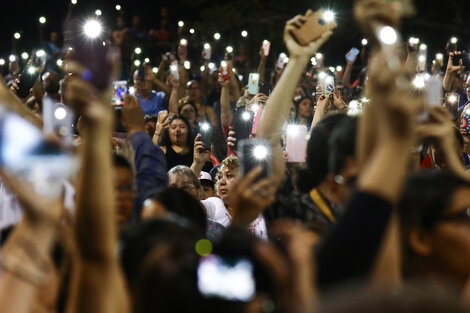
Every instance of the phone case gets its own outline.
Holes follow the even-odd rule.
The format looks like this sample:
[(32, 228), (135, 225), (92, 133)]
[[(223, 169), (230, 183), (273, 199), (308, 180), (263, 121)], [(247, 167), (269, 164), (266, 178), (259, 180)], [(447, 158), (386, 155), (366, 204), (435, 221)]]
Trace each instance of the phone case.
[(230, 69), (231, 71), (229, 64), (225, 62), (226, 63), (221, 64), (220, 68), (220, 72), (221, 76), (224, 80), (229, 80), (230, 78)]
[(210, 150), (211, 148), (212, 141), (213, 135), (213, 127), (209, 127), (209, 128), (205, 130), (201, 129), (200, 130), (199, 132), (200, 134), (201, 135), (199, 140), (203, 142), (204, 147), (206, 150)]
[[(234, 113), (234, 120), (233, 129), (235, 133), (235, 136), (239, 142), (239, 140), (248, 139), (252, 129), (254, 120), (254, 115), (252, 111), (248, 110), (241, 109), (237, 109)], [(248, 119), (244, 119), (243, 116), (244, 114), (248, 114)]]
[[(308, 131), (307, 130), (307, 126), (303, 125), (288, 125), (288, 129), (286, 139), (286, 150), (288, 157), (288, 163), (304, 163), (306, 160), (307, 138)], [(289, 131), (289, 128), (295, 128), (295, 131)]]
[(292, 32), (294, 36), (300, 44), (306, 46), (311, 42), (319, 38), (323, 34), (337, 27), (337, 23), (334, 21), (329, 22), (325, 22), (322, 17), (324, 11), (321, 10), (309, 13), (306, 17), (306, 21), (300, 28), (295, 30)]
[(346, 54), (346, 57), (347, 61), (352, 62), (354, 61), (359, 54), (360, 52), (360, 50), (354, 47)]
[(259, 78), (260, 78), (258, 73), (251, 73), (249, 74), (248, 85), (248, 90), (249, 94), (254, 95), (255, 95), (258, 93), (259, 85)]
[[(258, 178), (259, 179), (271, 176), (272, 170), (271, 162), (272, 156), (272, 149), (270, 141), (266, 139), (261, 139), (251, 139), (241, 140), (238, 144), (238, 155), (240, 159), (240, 165), (239, 170), (241, 175), (244, 176), (250, 172), (254, 167), (260, 166), (263, 168), (262, 172)], [(266, 152), (266, 157), (262, 159), (255, 158), (255, 149), (259, 146), (264, 147)]]
[(263, 105), (259, 105), (257, 112), (256, 112), (254, 117), (254, 121), (251, 133), (254, 134), (256, 134), (264, 111), (264, 107)]

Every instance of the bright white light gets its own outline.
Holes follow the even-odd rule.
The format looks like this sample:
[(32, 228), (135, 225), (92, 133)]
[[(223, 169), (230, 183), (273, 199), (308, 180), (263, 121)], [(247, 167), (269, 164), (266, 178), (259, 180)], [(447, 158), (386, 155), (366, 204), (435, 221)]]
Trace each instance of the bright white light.
[(192, 28), (189, 30), (190, 34), (194, 34), (195, 32), (196, 31)]
[(335, 13), (333, 11), (329, 10), (325, 11), (324, 10), (323, 16), (323, 20), (324, 18), (325, 22), (330, 22), (334, 21), (335, 17)]
[(77, 0), (71, 0), (71, 2), (73, 5), (77, 4)]
[(439, 60), (443, 60), (443, 54), (442, 53), (438, 53), (437, 55), (436, 53), (436, 59)]
[(311, 60), (311, 64), (315, 66), (316, 64), (317, 66), (317, 62), (315, 57), (312, 57)]
[(1, 66), (5, 65), (5, 61), (2, 57), (2, 59), (0, 59), (0, 64)]
[(222, 68), (226, 68), (227, 66), (227, 62), (225, 61), (221, 61), (221, 66)]
[(266, 159), (266, 158), (268, 154), (268, 150), (265, 146), (261, 145), (257, 145), (259, 146), (255, 146), (253, 150), (253, 155), (256, 159), (261, 160)]
[(186, 39), (185, 40), (184, 38), (180, 40), (180, 45), (187, 46), (187, 42), (188, 43)]
[(205, 71), (205, 67), (203, 64), (200, 68), (200, 71), (203, 72)]
[(451, 95), (447, 97), (449, 98), (447, 99), (449, 103), (456, 103), (457, 101), (457, 97), (455, 95)]
[(289, 57), (285, 57), (284, 59), (284, 63), (288, 63), (289, 61)]
[(42, 24), (45, 24), (46, 22), (46, 18), (42, 16), (39, 18), (39, 22)]
[(15, 55), (10, 55), (9, 57), (9, 61), (12, 62), (16, 61), (17, 59)]
[(129, 94), (131, 95), (135, 95), (135, 87), (134, 86), (130, 86), (129, 89)]
[(185, 69), (189, 70), (191, 68), (191, 64), (190, 61), (185, 61), (184, 64)]
[(452, 37), (450, 40), (450, 41), (452, 44), (456, 44), (458, 41), (459, 40), (455, 37)]
[(138, 67), (141, 65), (141, 61), (139, 60), (135, 60), (134, 63), (135, 66)]
[(335, 72), (335, 68), (333, 67), (329, 67), (329, 71), (330, 71), (334, 73)]
[(388, 26), (384, 26), (386, 27), (382, 27), (379, 31), (379, 39), (385, 44), (390, 45), (395, 44), (398, 38), (396, 31), (392, 27)]
[(55, 118), (59, 120), (63, 120), (66, 116), (67, 114), (65, 109), (61, 107), (57, 108), (54, 112), (54, 114)]
[(336, 69), (337, 72), (341, 72), (342, 70), (342, 66), (337, 66)]
[(215, 40), (219, 40), (221, 37), (220, 33), (215, 33), (213, 37), (214, 37)]
[(251, 117), (251, 114), (248, 112), (246, 111), (242, 113), (242, 118), (244, 121), (248, 121)]
[(21, 38), (21, 34), (17, 32), (15, 33), (14, 34), (14, 38), (16, 39), (20, 39)]
[(228, 46), (227, 45), (226, 50), (228, 53), (232, 53), (233, 51), (233, 47), (232, 46)]
[(327, 76), (324, 80), (326, 84), (333, 84), (334, 82), (334, 78), (331, 76)]
[(419, 49), (423, 51), (426, 50), (427, 50), (427, 45), (425, 44), (421, 44), (419, 48)]
[(326, 75), (327, 76), (325, 72), (320, 72), (319, 75), (318, 75), (321, 80), (325, 79)]
[(100, 16), (102, 15), (102, 11), (98, 9), (98, 10), (95, 11), (95, 15)]
[(96, 20), (88, 20), (84, 25), (83, 29), (86, 36), (92, 39), (96, 38), (101, 35), (102, 29), (101, 23), (100, 23)]
[(156, 74), (158, 73), (159, 69), (157, 67), (153, 67), (152, 70), (153, 73)]
[(150, 61), (150, 59), (149, 58), (145, 58), (144, 61), (145, 63), (149, 63)]
[(33, 74), (36, 72), (36, 68), (32, 66), (30, 66), (27, 71), (28, 71), (28, 73), (32, 75)]
[(64, 62), (60, 59), (58, 59), (56, 63), (59, 67), (61, 67), (63, 63)]
[(241, 33), (242, 38), (243, 37), (247, 37), (248, 36), (248, 32), (245, 30), (244, 29)]
[(409, 44), (412, 45), (416, 45), (418, 44), (420, 40), (419, 38), (411, 37), (409, 39)]
[(362, 39), (361, 43), (364, 47), (365, 46), (368, 44), (368, 40), (364, 38), (365, 39)]
[(370, 101), (368, 98), (364, 97), (360, 100), (364, 103), (369, 103)]
[(141, 54), (142, 53), (142, 49), (140, 47), (136, 47), (134, 51), (136, 55), (137, 54)]
[(299, 134), (299, 125), (291, 124), (292, 125), (287, 125), (287, 129), (286, 130), (287, 136), (292, 137), (297, 137)]
[(183, 27), (184, 26), (184, 22), (182, 21), (178, 21), (178, 25), (179, 27)]
[(418, 57), (418, 61), (421, 62), (425, 62), (426, 60), (426, 56), (421, 55)]
[(211, 62), (211, 63), (208, 64), (209, 69), (212, 70), (215, 68), (215, 64)]
[(412, 82), (415, 88), (420, 89), (424, 88), (425, 86), (425, 79), (423, 75), (416, 75), (416, 76)]
[(28, 53), (24, 52), (21, 54), (22, 59), (26, 60), (26, 59), (30, 58), (29, 57)]
[(255, 103), (250, 106), (250, 110), (255, 113), (259, 112), (258, 111), (260, 106), (258, 105), (260, 104)]
[(211, 128), (210, 127), (209, 123), (205, 122), (206, 123), (202, 123), (201, 126), (201, 130), (203, 131), (207, 131)]
[(210, 49), (211, 47), (209, 43), (205, 43), (204, 45), (204, 49)]
[(45, 54), (46, 54), (44, 50), (40, 49), (42, 50), (38, 50), (36, 53), (36, 56), (40, 58), (41, 57), (45, 56)]
[(324, 56), (320, 53), (316, 53), (315, 58), (318, 59), (322, 59), (323, 57)]
[(121, 6), (120, 5), (116, 5), (115, 8), (118, 12), (119, 11), (121, 10)]

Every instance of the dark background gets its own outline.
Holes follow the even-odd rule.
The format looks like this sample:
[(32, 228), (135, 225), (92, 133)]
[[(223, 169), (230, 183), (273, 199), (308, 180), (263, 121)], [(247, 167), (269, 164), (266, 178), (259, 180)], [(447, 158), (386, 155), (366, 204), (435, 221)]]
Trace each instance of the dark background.
[[(299, 0), (179, 0), (170, 1), (126, 0), (79, 0), (79, 11), (84, 16), (93, 15), (94, 10), (100, 8), (103, 12), (103, 19), (109, 27), (113, 27), (118, 13), (114, 9), (115, 4), (120, 4), (129, 22), (132, 14), (140, 14), (148, 28), (159, 24), (160, 7), (164, 6), (168, 8), (172, 27), (176, 27), (176, 23), (179, 19), (186, 21), (185, 29), (195, 28), (199, 40), (213, 42), (212, 36), (215, 31), (222, 33), (222, 40), (214, 46), (222, 51), (225, 46), (230, 44), (236, 48), (243, 41), (253, 57), (257, 55), (261, 41), (266, 38), (272, 40), (272, 50), (271, 57), (273, 62), (279, 52), (284, 50), (281, 36), (284, 23), (289, 18), (310, 8), (330, 7), (336, 12), (339, 26), (334, 35), (322, 49), (327, 56), (326, 65), (344, 64), (344, 54), (353, 46), (360, 47), (361, 33), (352, 16), (352, 0), (311, 1)], [(459, 36), (461, 47), (470, 51), (470, 0), (414, 0), (418, 13), (415, 17), (404, 20), (402, 30), (404, 37), (416, 36), (429, 45), (429, 52), (431, 56), (442, 50), (450, 36)], [(30, 50), (38, 45), (39, 24), (38, 19), (41, 15), (47, 18), (45, 29), (46, 34), (53, 30), (61, 30), (70, 0), (54, 0), (34, 1), (16, 0), (12, 1), (0, 0), (0, 11), (3, 15), (0, 19), (0, 57), (7, 57), (11, 50), (13, 34), (17, 31), (23, 33), (19, 43), (19, 52)], [(249, 32), (249, 38), (242, 39), (240, 33), (243, 29)]]

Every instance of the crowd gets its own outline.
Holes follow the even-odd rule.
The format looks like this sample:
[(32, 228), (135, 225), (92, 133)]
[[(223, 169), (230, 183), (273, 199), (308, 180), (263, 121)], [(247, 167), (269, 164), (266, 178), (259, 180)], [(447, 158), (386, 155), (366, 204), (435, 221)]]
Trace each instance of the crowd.
[[(345, 67), (328, 68), (319, 50), (335, 31), (335, 16), (329, 11), (308, 11), (286, 22), (283, 37), (287, 54), (282, 53), (273, 65), (268, 64), (270, 41), (260, 43), (258, 68), (252, 73), (239, 74), (248, 57), (230, 47), (219, 57), (206, 42), (195, 42), (180, 30), (169, 30), (168, 12), (163, 9), (160, 29), (147, 31), (137, 16), (128, 28), (120, 16), (117, 29), (106, 32), (96, 19), (81, 23), (71, 11), (64, 22), (64, 44), (60, 46), (57, 32), (24, 62), (14, 53), (3, 67), (0, 88), (0, 309), (1, 313), (82, 312), (294, 312), (470, 312), (470, 75), (466, 72), (469, 55), (459, 49), (458, 38), (451, 38), (432, 62), (428, 62), (427, 46), (416, 38), (400, 42), (400, 19), (412, 12), (406, 1), (355, 0), (354, 15), (365, 37), (360, 48), (345, 49)], [(158, 42), (170, 45), (173, 36), (178, 43), (160, 55), (146, 51), (149, 59), (161, 61), (157, 68), (141, 58), (143, 43)]]

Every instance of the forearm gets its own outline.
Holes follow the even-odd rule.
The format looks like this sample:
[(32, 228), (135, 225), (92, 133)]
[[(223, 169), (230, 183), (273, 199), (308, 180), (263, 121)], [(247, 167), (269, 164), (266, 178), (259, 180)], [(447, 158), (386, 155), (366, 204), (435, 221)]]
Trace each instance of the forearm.
[(204, 163), (200, 163), (200, 162), (193, 161), (193, 162), (190, 168), (195, 173), (198, 178), (204, 166)]
[(452, 91), (452, 81), (454, 77), (454, 74), (450, 72), (446, 71), (443, 81), (443, 87), (445, 91), (450, 92)]
[(257, 73), (259, 73), (260, 80), (260, 84), (264, 84), (265, 82), (265, 75), (266, 61), (266, 57), (264, 56), (262, 56), (260, 60), (259, 67), (258, 65)]
[(232, 94), (230, 95), (230, 99), (233, 101), (237, 101), (241, 96), (240, 89), (238, 83), (238, 79), (232, 74), (230, 78), (230, 84), (232, 87)]
[(312, 131), (315, 126), (324, 118), (326, 109), (324, 106), (319, 105), (315, 111), (314, 116), (312, 120), (310, 131)]
[(171, 92), (171, 87), (166, 84), (161, 80), (157, 78), (156, 77), (153, 81), (154, 86), (155, 85), (162, 91), (166, 94), (170, 94)]
[(116, 231), (114, 211), (114, 198), (112, 186), (112, 175), (111, 148), (109, 135), (111, 130), (111, 123), (93, 122), (85, 124), (84, 137), (84, 142), (82, 148), (82, 166), (78, 184), (77, 211), (76, 224), (78, 244), (82, 259), (96, 262), (107, 261), (115, 258)]
[(178, 87), (174, 87), (171, 89), (171, 93), (169, 103), (169, 109), (170, 113), (177, 114), (178, 112), (178, 108), (179, 92)]
[(352, 87), (351, 82), (351, 75), (354, 64), (353, 62), (347, 62), (342, 81), (343, 82), (343, 86), (351, 88)]
[(224, 126), (231, 126), (233, 121), (233, 113), (231, 109), (230, 102), (230, 93), (229, 88), (228, 86), (224, 86), (222, 87), (220, 103), (221, 101), (221, 121)]

